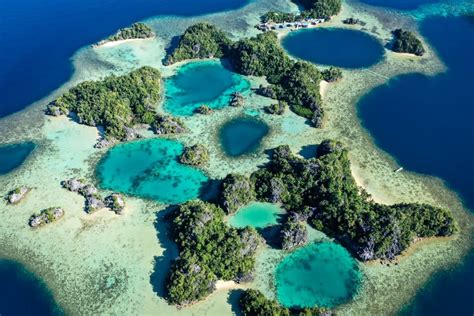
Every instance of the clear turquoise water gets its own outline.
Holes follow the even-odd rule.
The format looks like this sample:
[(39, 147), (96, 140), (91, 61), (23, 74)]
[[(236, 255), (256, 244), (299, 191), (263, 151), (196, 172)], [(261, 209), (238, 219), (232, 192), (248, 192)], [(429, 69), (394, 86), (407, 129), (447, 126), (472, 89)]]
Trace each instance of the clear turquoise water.
[(219, 135), (221, 144), (224, 151), (229, 157), (237, 157), (255, 152), (259, 147), (263, 138), (268, 134), (270, 129), (267, 124), (253, 117), (244, 116), (246, 117), (239, 117), (231, 120), (222, 126)]
[(218, 61), (206, 61), (202, 62), (193, 62), (180, 67), (177, 73), (165, 82), (166, 98), (164, 105), (165, 110), (170, 113), (177, 116), (189, 116), (193, 114), (195, 109), (204, 104), (213, 109), (219, 109), (228, 106), (232, 93), (237, 92), (244, 92), (250, 88), (249, 82), (241, 76), (227, 69)]
[(178, 204), (199, 196), (201, 187), (208, 179), (200, 170), (181, 164), (177, 161), (177, 157), (183, 152), (183, 145), (175, 141), (164, 139), (150, 139), (116, 146), (109, 151), (99, 164), (97, 168), (97, 174), (101, 188), (107, 189), (154, 200), (168, 204)]
[(232, 226), (238, 228), (242, 228), (248, 226), (256, 228), (265, 228), (265, 227), (277, 224), (279, 217), (285, 212), (275, 204), (254, 202), (244, 207), (231, 217), (229, 219), (228, 223)]
[(24, 143), (13, 144), (5, 145), (0, 145), (0, 175), (8, 173), (19, 167), (28, 157), (35, 148), (35, 144), (32, 142), (26, 142)]
[(18, 263), (8, 260), (0, 260), (0, 278), (1, 282), (0, 291), (0, 314), (5, 316), (14, 315), (22, 316), (23, 315), (47, 316), (56, 315), (62, 315), (62, 311), (55, 303), (51, 293), (42, 282)]
[(381, 43), (375, 38), (361, 31), (333, 28), (312, 28), (291, 32), (282, 42), (283, 47), (293, 56), (316, 64), (336, 66), (346, 68), (362, 68), (370, 66), (380, 61), (383, 57), (384, 53), (384, 49)]
[(277, 298), (280, 303), (287, 307), (333, 307), (341, 304), (351, 299), (359, 288), (362, 275), (358, 267), (357, 263), (345, 249), (338, 244), (330, 242), (324, 242), (320, 243), (314, 243), (295, 251), (284, 258), (277, 268), (275, 278), (276, 284)]

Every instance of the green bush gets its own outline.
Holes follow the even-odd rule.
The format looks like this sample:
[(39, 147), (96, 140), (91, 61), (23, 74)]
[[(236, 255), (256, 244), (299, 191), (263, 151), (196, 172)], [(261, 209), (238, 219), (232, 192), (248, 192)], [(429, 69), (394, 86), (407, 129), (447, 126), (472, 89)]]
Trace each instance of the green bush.
[(407, 31), (400, 29), (398, 29), (393, 32), (395, 39), (392, 47), (393, 51), (401, 53), (407, 53), (414, 54), (418, 56), (422, 56), (425, 52), (425, 50), (420, 40), (416, 36), (413, 32)]
[(105, 42), (116, 41), (130, 39), (138, 39), (149, 38), (154, 36), (154, 34), (151, 28), (145, 24), (138, 22), (140, 23), (135, 23), (133, 24), (129, 27), (120, 29), (117, 33), (111, 36), (105, 40)]

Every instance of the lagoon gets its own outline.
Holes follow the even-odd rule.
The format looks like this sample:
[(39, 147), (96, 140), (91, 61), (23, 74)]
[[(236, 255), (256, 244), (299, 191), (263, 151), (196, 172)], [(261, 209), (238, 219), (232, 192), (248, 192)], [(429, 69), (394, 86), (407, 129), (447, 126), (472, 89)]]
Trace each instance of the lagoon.
[(150, 139), (141, 141), (118, 145), (111, 149), (101, 161), (96, 169), (100, 187), (104, 189), (116, 191), (131, 195), (154, 200), (167, 204), (178, 204), (198, 197), (202, 186), (208, 179), (200, 170), (181, 164), (176, 160), (183, 151), (183, 145), (175, 141), (164, 139)]
[(229, 105), (231, 99), (231, 95), (235, 92), (243, 92), (249, 89), (250, 85), (248, 81), (241, 76), (225, 68), (220, 61), (192, 62), (180, 67), (175, 75), (165, 81), (165, 89), (166, 93), (164, 107), (165, 110), (173, 115), (180, 116), (188, 116), (193, 115), (194, 111), (202, 105), (206, 105), (212, 109), (220, 109)]
[(293, 252), (283, 259), (281, 263), (277, 267), (275, 279), (278, 302), (287, 307), (314, 307), (314, 306), (331, 308), (346, 302), (354, 296), (360, 284), (361, 276), (356, 260), (340, 245), (332, 242), (320, 242), (311, 244)]
[(270, 129), (268, 125), (262, 121), (252, 117), (240, 117), (230, 120), (221, 127), (219, 136), (222, 147), (226, 154), (231, 157), (237, 157), (255, 152), (259, 147), (263, 138), (268, 134)]
[(375, 38), (363, 32), (353, 30), (334, 28), (312, 28), (292, 32), (282, 40), (282, 46), (293, 56), (316, 64), (334, 66), (346, 68), (361, 68), (368, 67), (380, 61), (383, 57), (384, 53), (384, 49), (379, 41)]
[(229, 218), (228, 223), (232, 226), (238, 228), (243, 228), (249, 226), (257, 229), (266, 227), (277, 224), (280, 217), (284, 212), (281, 208), (274, 204), (268, 203), (253, 202), (237, 211), (233, 216)]
[(2, 145), (0, 147), (0, 175), (6, 174), (12, 171), (17, 168), (25, 161), (35, 148), (37, 146), (32, 142), (25, 142), (16, 144)]

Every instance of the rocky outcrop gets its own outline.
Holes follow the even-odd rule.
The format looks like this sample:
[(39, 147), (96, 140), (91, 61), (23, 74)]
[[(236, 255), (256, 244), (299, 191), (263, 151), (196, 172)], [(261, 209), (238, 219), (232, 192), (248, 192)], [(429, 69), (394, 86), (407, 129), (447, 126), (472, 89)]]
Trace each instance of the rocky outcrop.
[(236, 92), (232, 94), (230, 102), (230, 106), (236, 107), (240, 107), (244, 105), (244, 98), (242, 94), (238, 92)]
[(209, 152), (206, 147), (200, 144), (197, 144), (190, 147), (185, 148), (183, 153), (180, 157), (180, 161), (181, 163), (189, 165), (198, 167), (202, 167), (206, 166), (209, 162)]
[(62, 187), (72, 192), (80, 193), (78, 192), (87, 184), (85, 184), (83, 179), (74, 178), (70, 178), (72, 179), (65, 180), (61, 182)]
[(100, 196), (97, 189), (94, 185), (85, 183), (85, 180), (76, 178), (70, 178), (72, 179), (65, 180), (61, 182), (62, 186), (69, 191), (77, 193), (81, 195), (86, 199), (85, 204), (85, 209), (84, 209), (86, 213), (91, 214), (105, 207), (105, 203)]
[(122, 195), (117, 193), (113, 193), (105, 198), (105, 205), (118, 215), (121, 215), (125, 207), (125, 201)]
[(303, 245), (307, 244), (308, 236), (307, 229), (303, 221), (300, 220), (299, 216), (295, 213), (291, 213), (288, 217), (286, 222), (283, 227), (281, 231), (281, 242), (282, 242), (281, 246), (283, 250), (292, 250)]
[(95, 194), (85, 195), (86, 201), (85, 211), (89, 214), (91, 214), (103, 208), (105, 208), (105, 204), (104, 202), (99, 195), (94, 193)]
[(223, 181), (222, 185), (221, 196), (221, 204), (223, 208), (227, 213), (227, 214), (231, 214), (238, 210), (240, 207), (244, 206), (252, 201), (256, 199), (253, 183), (246, 176), (235, 174), (229, 174)]
[(196, 109), (195, 112), (196, 113), (206, 115), (212, 114), (213, 112), (213, 111), (209, 106), (205, 105), (202, 105)]
[(183, 122), (179, 119), (177, 118), (173, 118), (169, 116), (162, 116), (158, 115), (155, 120), (151, 125), (154, 132), (154, 133), (159, 135), (180, 134), (186, 132), (186, 129)]
[(7, 200), (9, 204), (15, 204), (20, 202), (27, 194), (30, 190), (29, 188), (23, 186), (10, 191), (9, 194), (7, 196)]
[(277, 99), (277, 94), (271, 85), (266, 87), (262, 85), (260, 85), (259, 88), (255, 89), (255, 93), (261, 96), (268, 97), (268, 98)]
[(30, 217), (29, 221), (29, 225), (34, 228), (37, 227), (43, 226), (43, 225), (52, 223), (62, 218), (65, 214), (64, 210), (62, 208), (58, 207), (53, 207), (46, 209), (42, 210), (39, 214), (34, 214)]
[(267, 112), (268, 114), (279, 115), (283, 115), (286, 110), (288, 106), (288, 104), (284, 101), (279, 101), (278, 103), (272, 104), (268, 106), (264, 107), (265, 112)]

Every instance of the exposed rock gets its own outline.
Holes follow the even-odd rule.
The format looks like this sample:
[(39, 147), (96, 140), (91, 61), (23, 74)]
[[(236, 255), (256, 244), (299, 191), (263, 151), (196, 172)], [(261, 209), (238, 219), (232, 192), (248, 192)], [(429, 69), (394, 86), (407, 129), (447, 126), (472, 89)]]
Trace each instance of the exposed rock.
[(58, 207), (53, 207), (41, 211), (39, 214), (34, 214), (30, 217), (29, 221), (29, 225), (32, 227), (37, 227), (54, 222), (58, 220), (63, 217), (65, 213), (62, 208)]
[(15, 188), (17, 189), (11, 191), (7, 196), (7, 200), (9, 204), (15, 204), (21, 201), (26, 195), (30, 190), (29, 188), (22, 186), (23, 187)]
[(260, 85), (259, 88), (255, 89), (255, 93), (262, 96), (274, 99), (277, 99), (277, 94), (271, 85), (266, 87), (262, 85)]
[(232, 97), (230, 102), (230, 106), (236, 107), (240, 107), (244, 105), (244, 98), (242, 94), (238, 92), (236, 92), (232, 94)]
[(245, 283), (246, 283), (254, 281), (255, 277), (254, 273), (253, 272), (249, 272), (249, 273), (242, 274), (244, 273), (239, 273), (235, 279), (235, 282), (240, 283), (238, 284)]
[(139, 134), (138, 131), (133, 128), (132, 128), (125, 126), (124, 125), (125, 136), (125, 140), (128, 141), (129, 141), (142, 138), (142, 135)]
[(94, 148), (98, 148), (97, 149), (110, 147), (116, 143), (117, 141), (113, 139), (101, 138), (96, 142), (98, 143), (94, 144)]
[(260, 238), (256, 230), (250, 228), (246, 228), (240, 232), (240, 235), (243, 247), (240, 251), (240, 255), (245, 256), (251, 255), (255, 253), (260, 243)]
[(80, 189), (79, 188), (79, 193), (85, 197), (91, 196), (97, 194), (98, 190), (97, 189), (94, 185), (89, 184), (84, 186)]
[(72, 179), (62, 181), (61, 184), (63, 187), (64, 188), (72, 192), (80, 193), (78, 192), (83, 189), (85, 185), (84, 180), (76, 178), (70, 178)]
[(196, 113), (206, 115), (212, 114), (213, 112), (213, 111), (209, 106), (205, 105), (202, 105), (196, 109), (195, 112)]
[(105, 204), (104, 202), (99, 195), (96, 194), (86, 195), (86, 204), (85, 211), (90, 214), (91, 214), (103, 208), (105, 208)]
[(106, 206), (116, 213), (116, 214), (121, 215), (125, 206), (125, 201), (122, 195), (117, 193), (113, 193), (105, 198), (105, 200)]
[(230, 174), (223, 180), (222, 187), (221, 204), (223, 208), (227, 213), (227, 214), (231, 214), (238, 210), (241, 207), (255, 200), (255, 192), (253, 184), (249, 179), (245, 176), (234, 174)]
[(358, 24), (362, 26), (365, 26), (366, 24), (365, 22), (360, 20), (361, 19), (350, 17), (352, 18), (347, 18), (342, 21), (345, 24), (352, 25), (356, 25)]
[(288, 105), (285, 101), (279, 101), (278, 103), (272, 104), (268, 106), (264, 107), (265, 112), (269, 113), (267, 114), (281, 115), (285, 112)]
[(306, 244), (308, 239), (308, 235), (306, 227), (302, 221), (301, 222), (297, 213), (291, 213), (288, 217), (286, 222), (283, 226), (281, 233), (282, 243), (282, 250), (291, 250), (302, 245)]
[(173, 118), (169, 116), (162, 116), (158, 115), (152, 125), (153, 132), (159, 135), (176, 134), (178, 134), (186, 132), (186, 127), (185, 129), (184, 124), (180, 119), (176, 118)]

